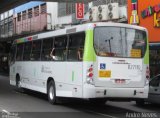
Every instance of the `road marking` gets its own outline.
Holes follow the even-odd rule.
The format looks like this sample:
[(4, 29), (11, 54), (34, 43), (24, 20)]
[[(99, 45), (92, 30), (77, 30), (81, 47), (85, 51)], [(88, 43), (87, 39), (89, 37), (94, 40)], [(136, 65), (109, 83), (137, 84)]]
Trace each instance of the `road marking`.
[(22, 118), (20, 117), (18, 112), (10, 112), (4, 109), (2, 111), (2, 118)]
[(101, 113), (92, 111), (90, 110), (86, 110), (89, 112), (99, 115), (111, 118), (119, 118), (114, 116), (113, 116)]
[(11, 113), (4, 109), (1, 111), (7, 114), (9, 114)]

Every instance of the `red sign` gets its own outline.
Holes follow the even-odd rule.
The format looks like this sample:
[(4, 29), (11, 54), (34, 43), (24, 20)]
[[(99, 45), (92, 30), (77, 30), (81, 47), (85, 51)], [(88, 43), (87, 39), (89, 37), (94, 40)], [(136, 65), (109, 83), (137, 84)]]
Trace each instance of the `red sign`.
[(76, 3), (76, 19), (84, 19), (84, 4), (82, 3)]

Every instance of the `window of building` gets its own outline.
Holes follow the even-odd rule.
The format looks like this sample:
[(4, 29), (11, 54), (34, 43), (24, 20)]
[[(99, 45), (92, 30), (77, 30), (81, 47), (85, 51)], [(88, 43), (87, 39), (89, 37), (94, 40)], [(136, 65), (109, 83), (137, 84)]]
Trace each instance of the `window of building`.
[(25, 20), (26, 18), (26, 11), (23, 11), (22, 14), (22, 20)]
[(47, 3), (41, 5), (41, 14), (47, 13), (47, 8), (46, 4)]
[(127, 5), (127, 0), (118, 0), (120, 6), (124, 6)]
[(1, 32), (1, 37), (4, 33), (5, 27), (4, 23), (5, 24), (4, 20), (2, 20), (1, 23), (1, 29), (0, 27), (1, 31), (0, 34)]
[(44, 39), (43, 42), (42, 49), (41, 60), (45, 61), (53, 59), (50, 57), (50, 52), (52, 51), (53, 43), (53, 38), (47, 38), (49, 39)]
[(58, 3), (58, 15), (59, 17), (69, 15), (75, 13), (75, 3)]
[(8, 34), (8, 29), (9, 31), (8, 26), (7, 19), (5, 19), (6, 23), (5, 21), (5, 29), (4, 33), (7, 34)]
[(8, 23), (8, 28), (9, 32), (13, 31), (13, 22), (11, 21), (9, 22)]
[(107, 0), (95, 0), (97, 1), (93, 1), (93, 6), (96, 6), (103, 5), (107, 3)]
[(11, 32), (13, 31), (13, 15), (9, 17), (8, 20), (8, 31)]
[(67, 59), (70, 61), (81, 61), (83, 58), (84, 42), (85, 40), (85, 33), (84, 32), (82, 33), (78, 33), (70, 35), (69, 36), (69, 41), (68, 54)]
[(21, 21), (21, 13), (18, 13), (18, 19), (16, 20)]
[(41, 46), (41, 40), (37, 40), (39, 41), (33, 41), (32, 46), (31, 60), (36, 61), (40, 60)]
[(119, 3), (120, 6), (127, 5), (127, 0), (95, 0), (97, 1), (93, 1), (93, 6), (97, 6), (111, 3)]
[(34, 16), (39, 16), (39, 6), (38, 6), (34, 8)]
[(66, 16), (66, 10), (65, 12), (66, 8), (66, 4), (64, 3), (58, 3), (58, 15), (59, 17), (64, 16)]
[(18, 61), (22, 61), (23, 59), (23, 49), (24, 45), (22, 44), (18, 44), (17, 47), (16, 60)]
[(2, 34), (2, 28), (3, 26), (1, 20), (0, 22), (0, 28), (1, 26), (0, 31), (0, 38)]
[[(74, 13), (75, 13), (75, 3), (58, 3), (58, 17), (60, 17), (70, 15)], [(85, 4), (85, 12), (89, 11), (88, 10), (88, 4), (89, 3)]]
[(32, 42), (26, 42), (24, 45), (24, 49), (23, 60), (26, 61), (31, 60), (30, 55), (31, 57), (31, 52)]
[(33, 9), (29, 9), (28, 12), (28, 18), (32, 18), (33, 15), (32, 10)]

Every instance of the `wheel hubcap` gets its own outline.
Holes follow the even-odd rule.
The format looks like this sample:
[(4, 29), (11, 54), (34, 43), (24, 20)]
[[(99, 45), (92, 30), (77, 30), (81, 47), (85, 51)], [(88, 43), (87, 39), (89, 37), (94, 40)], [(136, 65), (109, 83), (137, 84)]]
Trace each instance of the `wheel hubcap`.
[(17, 87), (20, 88), (20, 81), (17, 82)]
[(49, 95), (51, 100), (53, 100), (54, 96), (54, 89), (52, 85), (49, 90)]

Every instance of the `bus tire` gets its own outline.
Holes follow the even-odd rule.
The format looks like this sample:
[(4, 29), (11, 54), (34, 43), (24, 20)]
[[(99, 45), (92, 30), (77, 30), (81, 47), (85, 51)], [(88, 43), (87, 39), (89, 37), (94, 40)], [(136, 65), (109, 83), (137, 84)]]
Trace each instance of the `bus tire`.
[(21, 84), (20, 77), (18, 74), (16, 77), (16, 87), (19, 92), (24, 92), (24, 89), (21, 87), (20, 82)]
[(20, 76), (18, 74), (16, 77), (16, 85), (17, 89), (18, 89), (22, 88), (20, 86)]
[(57, 100), (56, 102), (56, 95), (55, 84), (53, 80), (51, 80), (48, 84), (47, 90), (48, 100), (51, 104), (56, 104)]

